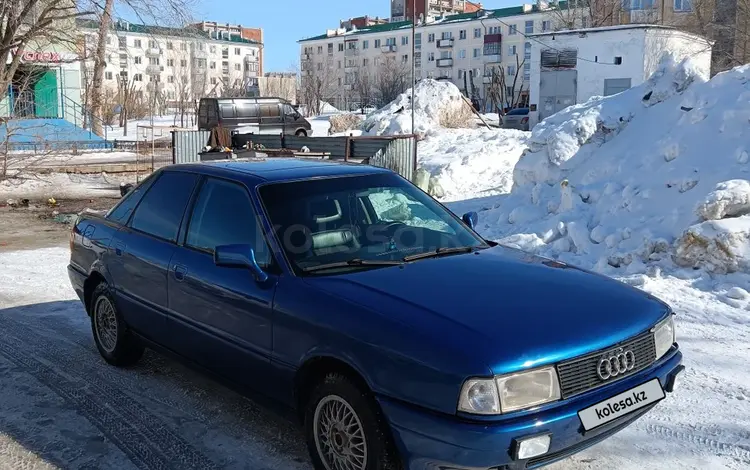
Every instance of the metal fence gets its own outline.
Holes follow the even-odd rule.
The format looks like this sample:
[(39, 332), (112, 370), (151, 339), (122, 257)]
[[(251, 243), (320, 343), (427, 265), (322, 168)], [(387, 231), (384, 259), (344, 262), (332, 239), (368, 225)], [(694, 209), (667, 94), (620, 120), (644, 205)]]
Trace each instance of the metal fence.
[[(276, 151), (309, 152), (315, 154), (321, 154), (330, 159), (357, 162), (390, 169), (412, 181), (416, 168), (415, 151), (416, 139), (415, 135), (377, 136), (309, 137), (261, 134), (233, 134), (232, 145), (235, 149), (248, 148), (272, 154)], [(175, 131), (172, 138), (174, 163), (192, 163), (201, 161), (200, 153), (207, 143), (210, 135), (209, 131)]]

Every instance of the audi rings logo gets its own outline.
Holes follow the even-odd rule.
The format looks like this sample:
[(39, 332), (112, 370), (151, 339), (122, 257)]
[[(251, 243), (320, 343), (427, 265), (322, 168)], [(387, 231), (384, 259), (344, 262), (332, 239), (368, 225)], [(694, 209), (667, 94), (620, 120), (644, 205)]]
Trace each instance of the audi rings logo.
[(636, 361), (634, 353), (630, 350), (626, 350), (621, 348), (608, 352), (603, 355), (599, 361), (597, 369), (597, 374), (601, 380), (605, 380), (625, 374), (634, 369)]

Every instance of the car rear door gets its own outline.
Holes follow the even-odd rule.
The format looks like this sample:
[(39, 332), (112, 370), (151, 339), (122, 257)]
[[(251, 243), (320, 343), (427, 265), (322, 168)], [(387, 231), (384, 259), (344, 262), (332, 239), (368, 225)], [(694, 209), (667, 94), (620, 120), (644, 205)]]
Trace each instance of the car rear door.
[[(181, 246), (177, 247), (171, 263), (169, 276), (170, 348), (193, 361), (222, 375), (234, 382), (267, 392), (272, 344), (272, 310), (277, 278), (273, 273), (272, 256), (262, 232), (247, 188), (242, 183), (207, 176), (201, 185), (191, 211)], [(255, 247), (257, 263), (269, 273), (269, 280), (257, 283), (250, 270), (216, 266), (213, 255), (216, 246), (246, 243)]]
[(136, 207), (127, 225), (118, 232), (110, 247), (113, 254), (109, 258), (108, 268), (113, 279), (116, 299), (128, 325), (146, 337), (160, 343), (166, 335), (168, 299), (167, 292), (167, 274), (170, 261), (175, 251), (177, 238), (187, 206), (199, 177), (191, 172), (163, 171), (151, 185)]
[(260, 130), (262, 134), (280, 134), (283, 132), (284, 126), (281, 114), (279, 103), (262, 103), (260, 106), (261, 121)]

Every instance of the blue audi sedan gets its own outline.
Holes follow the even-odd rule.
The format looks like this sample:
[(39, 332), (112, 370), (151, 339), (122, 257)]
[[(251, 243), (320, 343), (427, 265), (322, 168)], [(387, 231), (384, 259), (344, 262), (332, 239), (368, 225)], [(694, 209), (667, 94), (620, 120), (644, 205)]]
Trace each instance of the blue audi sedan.
[(459, 218), (409, 182), (390, 171), (369, 166), (294, 159), (270, 159), (265, 161), (180, 165), (154, 172), (106, 214), (81, 213), (72, 231), (69, 276), (90, 317), (94, 341), (104, 360), (118, 367), (138, 362), (146, 346), (167, 353), (252, 396), (263, 396), (300, 416), (315, 470), (531, 469), (541, 467), (580, 451), (618, 432), (654, 407), (671, 392), (682, 369), (671, 309), (654, 297), (603, 276), (488, 242), (475, 232), (476, 212)]

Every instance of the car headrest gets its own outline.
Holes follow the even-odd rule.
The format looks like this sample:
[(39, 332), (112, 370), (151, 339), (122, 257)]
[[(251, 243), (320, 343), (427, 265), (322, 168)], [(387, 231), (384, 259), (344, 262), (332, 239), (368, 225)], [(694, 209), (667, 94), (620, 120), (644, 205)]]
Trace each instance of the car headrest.
[(315, 223), (320, 224), (329, 223), (341, 219), (342, 215), (341, 207), (338, 200), (327, 199), (325, 200), (317, 201), (310, 204), (310, 213), (312, 216)]
[(333, 230), (316, 233), (312, 235), (312, 250), (318, 250), (348, 245), (354, 241), (354, 235), (352, 231), (348, 229), (343, 229), (339, 230)]

